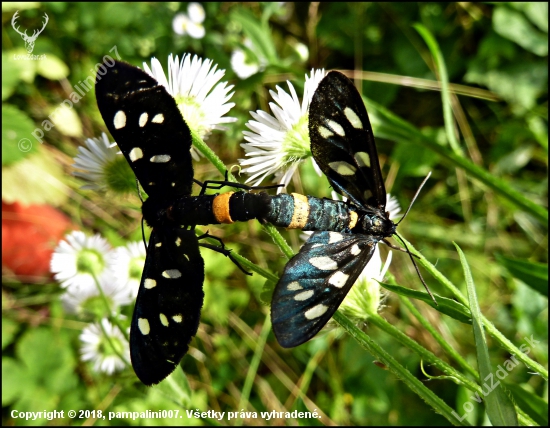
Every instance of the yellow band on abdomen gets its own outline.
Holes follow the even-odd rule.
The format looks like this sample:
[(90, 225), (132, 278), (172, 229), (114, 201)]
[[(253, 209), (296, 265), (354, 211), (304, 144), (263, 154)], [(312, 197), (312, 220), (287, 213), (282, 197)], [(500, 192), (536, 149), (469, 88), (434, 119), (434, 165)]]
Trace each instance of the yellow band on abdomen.
[(358, 214), (354, 211), (350, 211), (350, 218), (349, 229), (351, 230), (356, 226), (358, 219)]
[(294, 200), (294, 210), (293, 214), (292, 219), (287, 229), (303, 229), (307, 223), (308, 218), (310, 210), (310, 208), (307, 197), (303, 195), (295, 193), (291, 193)]

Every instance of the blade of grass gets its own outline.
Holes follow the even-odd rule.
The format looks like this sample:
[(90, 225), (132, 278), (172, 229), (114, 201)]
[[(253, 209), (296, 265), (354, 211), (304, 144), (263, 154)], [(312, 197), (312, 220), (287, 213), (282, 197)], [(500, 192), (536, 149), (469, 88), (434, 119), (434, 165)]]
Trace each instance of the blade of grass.
[(510, 184), (464, 157), (458, 155), (436, 141), (424, 135), (415, 127), (386, 109), (367, 99), (364, 99), (369, 112), (379, 120), (373, 121), (373, 126), (376, 136), (399, 142), (421, 146), (426, 148), (441, 156), (447, 164), (464, 169), (470, 177), (476, 179), (519, 208), (533, 215), (546, 227), (548, 222), (548, 213), (547, 209), (528, 199), (520, 192), (514, 189)]
[[(528, 352), (524, 352), (503, 335), (489, 320), (482, 315), (482, 319), (487, 332), (504, 348), (518, 359), (534, 370), (546, 380), (548, 380), (548, 370), (540, 364), (527, 356)], [(401, 235), (401, 239), (405, 242), (411, 253), (418, 256), (418, 263), (424, 267), (444, 288), (460, 302), (467, 307), (469, 302), (459, 289), (440, 272), (419, 252), (407, 241)]]
[(466, 371), (472, 376), (478, 380), (479, 380), (479, 376), (475, 369), (457, 352), (451, 347), (447, 340), (444, 339), (441, 335), (425, 318), (412, 303), (407, 297), (402, 297), (401, 299), (404, 304), (420, 323), (432, 336), (445, 351)]
[[(241, 409), (246, 409), (254, 380), (257, 374), (258, 369), (269, 333), (271, 329), (271, 324), (269, 314), (267, 314), (260, 334), (256, 343), (256, 346), (253, 357), (250, 363), (249, 369), (247, 373), (242, 391), (238, 408)], [(236, 422), (237, 426), (241, 426), (244, 420), (239, 418)]]
[(474, 337), (476, 345), (478, 364), (481, 378), (486, 382), (483, 386), (488, 390), (483, 392), (484, 398), (486, 405), (486, 411), (489, 418), (494, 426), (518, 426), (518, 417), (512, 402), (504, 390), (499, 380), (495, 380), (492, 371), (486, 339), (484, 334), (482, 317), (477, 298), (475, 287), (469, 266), (464, 254), (458, 245), (454, 244), (458, 252), (463, 269), (466, 282), (472, 317), (472, 324)]
[(406, 384), (411, 390), (417, 394), (437, 412), (439, 413), (452, 423), (456, 425), (469, 425), (465, 420), (460, 420), (449, 406), (429, 389), (388, 353), (384, 350), (347, 318), (338, 311), (334, 314), (333, 319), (339, 324), (365, 349), (379, 361), (389, 368), (389, 370)]
[(456, 155), (463, 156), (461, 148), (456, 138), (453, 123), (454, 123), (453, 116), (449, 94), (449, 88), (448, 75), (444, 59), (436, 40), (428, 29), (421, 24), (413, 24), (413, 26), (425, 41), (434, 59), (439, 76), (438, 76), (441, 83), (441, 92), (443, 112), (445, 128), (449, 144)]

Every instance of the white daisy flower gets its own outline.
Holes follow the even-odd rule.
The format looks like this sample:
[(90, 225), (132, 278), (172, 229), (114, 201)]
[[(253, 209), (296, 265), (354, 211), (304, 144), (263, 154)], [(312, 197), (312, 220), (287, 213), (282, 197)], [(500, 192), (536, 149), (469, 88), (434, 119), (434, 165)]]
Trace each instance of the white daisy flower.
[(177, 13), (172, 22), (173, 29), (176, 34), (181, 35), (187, 34), (191, 37), (197, 39), (203, 38), (205, 34), (205, 29), (202, 24), (205, 18), (205, 11), (203, 7), (200, 3), (193, 2), (188, 5), (187, 13)]
[[(67, 287), (61, 297), (61, 301), (64, 308), (67, 313), (80, 315), (101, 314), (112, 313), (120, 306), (129, 304), (134, 301), (125, 283), (121, 283), (109, 272), (104, 272), (102, 276), (98, 278), (98, 284), (91, 284), (87, 283), (79, 284), (74, 283)], [(109, 307), (106, 309), (105, 299)], [(101, 294), (99, 288), (101, 288), (104, 298)]]
[[(311, 155), (308, 128), (308, 109), (313, 95), (319, 83), (325, 75), (325, 70), (311, 70), (311, 76), (306, 76), (303, 99), (301, 103), (292, 84), (287, 82), (290, 94), (277, 86), (277, 92), (269, 91), (275, 103), (269, 103), (273, 116), (261, 110), (249, 113), (255, 120), (250, 121), (245, 125), (252, 131), (244, 131), (243, 135), (248, 144), (241, 144), (248, 159), (239, 159), (244, 172), (250, 175), (246, 182), (254, 181), (254, 185), (259, 185), (267, 176), (280, 170), (284, 171), (278, 183), (287, 186), (299, 163)], [(280, 187), (278, 192), (283, 191)]]
[(95, 287), (94, 277), (100, 278), (110, 263), (111, 253), (111, 248), (105, 239), (98, 235), (87, 237), (82, 231), (73, 231), (65, 236), (65, 240), (61, 240), (54, 251), (50, 264), (50, 270), (54, 275), (54, 279), (58, 281), (64, 289), (72, 286), (84, 288), (89, 286)]
[(261, 51), (260, 52), (248, 37), (243, 42), (244, 48), (235, 48), (231, 56), (231, 67), (240, 79), (245, 79), (260, 71), (263, 71), (268, 63), (268, 61)]
[(137, 297), (138, 292), (146, 256), (146, 251), (143, 241), (128, 243), (125, 247), (118, 247), (113, 252), (111, 271), (116, 279), (117, 283), (121, 285), (133, 300)]
[(260, 71), (260, 65), (258, 61), (253, 60), (243, 49), (237, 48), (232, 52), (230, 63), (233, 70), (238, 77), (243, 80), (255, 74)]
[(82, 189), (101, 190), (105, 190), (111, 187), (112, 180), (110, 176), (110, 172), (118, 168), (122, 164), (127, 164), (123, 156), (117, 156), (117, 150), (109, 140), (106, 134), (102, 133), (101, 138), (89, 138), (85, 140), (86, 147), (78, 147), (78, 153), (74, 160), (73, 167), (82, 171), (74, 171), (73, 175), (80, 177), (90, 183), (81, 187)]
[[(129, 349), (129, 345), (124, 336), (117, 327), (113, 326), (106, 318), (101, 321), (101, 326), (97, 323), (91, 324), (84, 328), (79, 338), (82, 343), (80, 349), (81, 357), (83, 361), (91, 361), (95, 372), (102, 372), (110, 375), (125, 368), (127, 361), (130, 361)], [(126, 361), (121, 359), (120, 354)]]
[[(206, 139), (213, 129), (225, 130), (228, 129), (220, 124), (234, 122), (238, 119), (231, 117), (223, 117), (236, 104), (227, 102), (235, 92), (230, 92), (234, 85), (227, 86), (227, 82), (219, 82), (226, 70), (217, 70), (217, 65), (212, 65), (212, 60), (199, 58), (185, 53), (180, 62), (177, 55), (174, 59), (171, 54), (168, 59), (168, 79), (160, 62), (155, 57), (151, 61), (151, 68), (144, 62), (144, 70), (164, 86), (174, 98), (188, 126), (204, 140)], [(197, 159), (195, 153), (193, 158)]]
[(399, 203), (396, 198), (388, 193), (387, 196), (386, 211), (389, 212), (389, 218), (395, 222), (400, 215), (401, 213), (401, 209)]

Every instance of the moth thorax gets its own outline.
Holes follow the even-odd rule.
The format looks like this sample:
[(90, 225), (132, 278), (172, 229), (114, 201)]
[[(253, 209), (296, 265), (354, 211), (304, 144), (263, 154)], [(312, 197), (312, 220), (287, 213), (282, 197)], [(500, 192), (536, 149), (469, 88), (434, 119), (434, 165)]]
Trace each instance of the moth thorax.
[(361, 233), (387, 236), (392, 235), (395, 231), (395, 224), (388, 218), (382, 217), (378, 215), (369, 214), (365, 214), (360, 217), (358, 224), (359, 228), (361, 229)]

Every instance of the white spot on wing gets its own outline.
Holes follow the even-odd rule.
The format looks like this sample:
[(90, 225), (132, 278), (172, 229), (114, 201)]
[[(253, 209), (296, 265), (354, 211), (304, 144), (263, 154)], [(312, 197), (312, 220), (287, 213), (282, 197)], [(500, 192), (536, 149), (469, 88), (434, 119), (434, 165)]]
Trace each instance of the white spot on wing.
[(179, 237), (177, 237), (175, 241), (176, 246), (178, 246), (178, 248), (181, 244), (181, 238)]
[(328, 129), (322, 126), (319, 126), (318, 129), (319, 132), (322, 137), (326, 139), (334, 135), (335, 134)]
[(343, 137), (345, 136), (345, 132), (342, 126), (338, 123), (332, 120), (328, 120), (327, 123), (332, 129), (335, 132), (339, 135)]
[(304, 288), (296, 281), (294, 281), (287, 285), (287, 290), (292, 291), (302, 290)]
[(335, 232), (329, 232), (329, 237), (330, 235), (329, 242), (327, 243), (332, 244), (338, 242), (342, 240), (343, 240), (343, 236), (341, 233)]
[(312, 297), (314, 293), (314, 291), (312, 290), (308, 290), (297, 294), (294, 296), (294, 300), (299, 301), (303, 301), (308, 299)]
[(171, 158), (170, 155), (156, 155), (150, 158), (150, 160), (151, 162), (156, 163), (164, 163), (169, 162)]
[(336, 271), (330, 278), (328, 282), (332, 285), (338, 288), (342, 288), (345, 284), (347, 280), (350, 276), (340, 271)]
[(148, 335), (150, 331), (150, 326), (148, 320), (144, 318), (139, 318), (138, 321), (138, 327), (140, 331), (143, 335)]
[(147, 289), (151, 289), (155, 287), (156, 285), (156, 280), (150, 278), (146, 278), (144, 282), (144, 287)]
[(155, 244), (155, 247), (161, 247), (162, 246), (162, 242), (157, 242), (159, 243)]
[(168, 328), (169, 324), (167, 317), (162, 313), (160, 313), (159, 317), (162, 325), (163, 325)]
[(133, 162), (143, 157), (143, 151), (138, 147), (134, 147), (129, 153), (129, 157), (132, 162)]
[(159, 113), (160, 114), (155, 115), (152, 120), (153, 123), (159, 123), (159, 124), (164, 122), (164, 118), (163, 114)]
[(331, 162), (328, 164), (330, 168), (337, 172), (339, 174), (345, 176), (350, 176), (355, 174), (356, 168), (348, 163), (344, 161), (334, 161), (336, 162)]
[(172, 319), (177, 323), (181, 323), (183, 319), (182, 315), (181, 314), (177, 314), (177, 315), (172, 316)]
[(145, 112), (140, 115), (139, 121), (139, 125), (140, 127), (144, 127), (146, 125), (148, 118), (148, 114)]
[(332, 260), (331, 258), (326, 256), (321, 256), (323, 257), (314, 257), (309, 260), (309, 263), (321, 270), (336, 270), (338, 267), (336, 261)]
[(181, 277), (182, 275), (180, 271), (176, 269), (171, 269), (164, 271), (162, 274), (163, 277), (170, 279), (176, 279)]
[(351, 249), (350, 251), (352, 255), (356, 256), (360, 254), (361, 252), (361, 250), (357, 244), (354, 244)]
[(318, 304), (305, 312), (305, 317), (310, 320), (317, 318), (321, 316), (328, 310), (328, 306), (322, 304)]
[(354, 157), (359, 167), (369, 167), (371, 166), (369, 154), (365, 152), (358, 152), (356, 153), (355, 153)]
[(362, 123), (360, 119), (356, 113), (349, 107), (344, 108), (344, 114), (352, 126), (357, 129), (363, 129)]
[(113, 121), (113, 122), (115, 129), (120, 129), (125, 127), (126, 123), (126, 115), (124, 111), (120, 110), (115, 114)]

